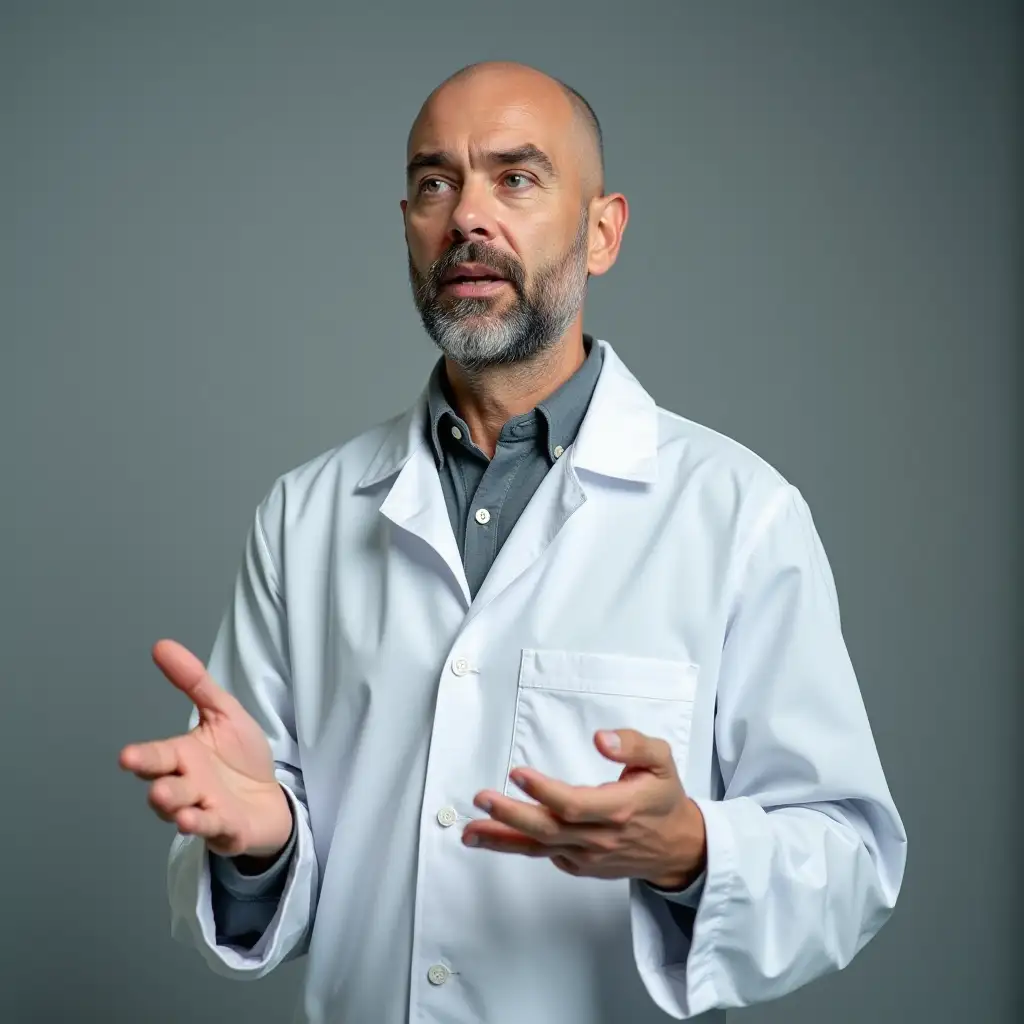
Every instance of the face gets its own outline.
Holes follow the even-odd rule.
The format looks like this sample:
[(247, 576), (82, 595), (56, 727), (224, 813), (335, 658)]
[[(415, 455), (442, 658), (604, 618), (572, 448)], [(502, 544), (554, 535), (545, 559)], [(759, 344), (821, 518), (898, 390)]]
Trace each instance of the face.
[(585, 296), (590, 252), (590, 213), (573, 139), (570, 108), (560, 95), (531, 95), (530, 87), (512, 88), (490, 79), (451, 84), (432, 100), (415, 126), (411, 139), (407, 198), (403, 205), (413, 297), (428, 334), (450, 359), (468, 369), (526, 361), (560, 340), (578, 316)]

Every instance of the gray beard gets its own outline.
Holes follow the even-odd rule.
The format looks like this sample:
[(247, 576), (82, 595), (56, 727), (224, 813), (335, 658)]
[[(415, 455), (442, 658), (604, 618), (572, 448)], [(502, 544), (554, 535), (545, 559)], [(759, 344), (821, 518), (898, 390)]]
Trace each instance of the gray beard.
[[(530, 361), (556, 344), (563, 336), (582, 308), (588, 281), (587, 261), (588, 219), (585, 209), (576, 236), (565, 256), (539, 270), (529, 295), (523, 286), (521, 273), (509, 283), (517, 292), (512, 304), (501, 312), (490, 313), (491, 299), (462, 298), (445, 304), (439, 301), (440, 278), (453, 261), (437, 262), (423, 275), (415, 268), (409, 255), (409, 271), (414, 300), (426, 331), (441, 351), (456, 364), (470, 371), (498, 365), (510, 365)], [(455, 262), (489, 262), (487, 248), (479, 243), (468, 243), (459, 247)]]

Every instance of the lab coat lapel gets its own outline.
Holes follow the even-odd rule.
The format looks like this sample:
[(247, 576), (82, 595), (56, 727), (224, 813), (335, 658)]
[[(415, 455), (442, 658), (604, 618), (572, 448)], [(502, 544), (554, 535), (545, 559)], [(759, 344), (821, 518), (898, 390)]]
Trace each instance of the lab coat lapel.
[(605, 349), (602, 370), (576, 440), (551, 469), (527, 505), (499, 553), (473, 601), (470, 618), (474, 617), (542, 557), (571, 517), (592, 496), (599, 499), (602, 477), (641, 485), (653, 483), (657, 476), (657, 404), (620, 360), (607, 342), (597, 341)]
[(598, 497), (603, 478), (641, 485), (653, 483), (657, 476), (657, 406), (606, 341), (596, 341), (605, 350), (601, 373), (576, 440), (542, 481), (495, 560), (470, 608), (469, 586), (448, 513), (435, 462), (426, 433), (427, 393), (425, 388), (413, 408), (395, 420), (357, 488), (372, 488), (392, 476), (396, 477), (379, 509), (396, 527), (432, 552), (441, 570), (461, 596), (472, 617), (502, 593), (545, 553), (567, 522), (588, 499), (591, 490)]
[(434, 458), (425, 435), (426, 397), (424, 392), (414, 407), (396, 422), (358, 485), (359, 490), (371, 487), (398, 473), (380, 507), (380, 513), (418, 544), (423, 545), (433, 553), (440, 569), (461, 596), (467, 608), (470, 601), (468, 582), (452, 529)]
[(487, 573), (473, 602), (469, 617), (474, 617), (488, 604), (505, 590), (543, 554), (569, 519), (586, 502), (586, 494), (579, 480), (565, 459), (556, 462), (526, 506)]

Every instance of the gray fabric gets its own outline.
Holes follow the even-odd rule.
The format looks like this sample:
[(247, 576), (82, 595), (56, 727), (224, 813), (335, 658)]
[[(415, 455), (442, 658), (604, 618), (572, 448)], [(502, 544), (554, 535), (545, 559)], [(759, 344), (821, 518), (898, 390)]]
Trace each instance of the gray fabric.
[[(584, 363), (569, 380), (533, 410), (510, 419), (503, 425), (491, 460), (472, 440), (469, 428), (452, 406), (442, 357), (438, 361), (429, 377), (428, 396), (430, 434), (451, 524), (465, 568), (471, 595), (475, 596), (493, 562), (538, 486), (559, 456), (573, 442), (584, 417), (599, 376), (603, 355), (589, 335), (583, 337), (587, 354)], [(490, 519), (482, 525), (475, 517), (479, 509), (487, 509)]]

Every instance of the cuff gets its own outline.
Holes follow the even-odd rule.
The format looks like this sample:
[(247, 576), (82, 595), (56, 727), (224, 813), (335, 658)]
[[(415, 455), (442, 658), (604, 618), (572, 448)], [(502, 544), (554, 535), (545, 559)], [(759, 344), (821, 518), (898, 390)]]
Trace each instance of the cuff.
[(253, 899), (268, 894), (287, 872), (291, 859), (297, 845), (297, 830), (293, 811), (293, 822), (291, 834), (287, 843), (276, 860), (264, 871), (257, 875), (247, 874), (240, 871), (233, 858), (209, 853), (211, 873), (231, 896), (241, 899)]
[(668, 900), (695, 909), (699, 906), (707, 875), (706, 869), (688, 886), (682, 890), (664, 890), (648, 882), (643, 883), (647, 888)]

